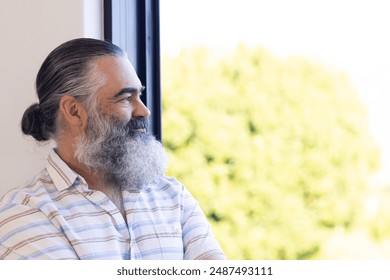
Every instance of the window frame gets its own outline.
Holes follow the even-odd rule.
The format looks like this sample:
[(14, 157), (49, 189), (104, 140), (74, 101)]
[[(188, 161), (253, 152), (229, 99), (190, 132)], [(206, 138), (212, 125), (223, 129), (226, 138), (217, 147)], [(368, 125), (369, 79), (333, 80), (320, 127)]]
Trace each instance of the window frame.
[(142, 100), (151, 112), (150, 120), (151, 126), (151, 131), (155, 136), (157, 140), (161, 141), (162, 137), (162, 128), (161, 113), (162, 109), (161, 90), (161, 72), (160, 49), (160, 5), (159, 0), (104, 0), (103, 6), (104, 26), (104, 39), (117, 45), (126, 51), (130, 60), (134, 66), (137, 73), (141, 81), (146, 88), (142, 96)]

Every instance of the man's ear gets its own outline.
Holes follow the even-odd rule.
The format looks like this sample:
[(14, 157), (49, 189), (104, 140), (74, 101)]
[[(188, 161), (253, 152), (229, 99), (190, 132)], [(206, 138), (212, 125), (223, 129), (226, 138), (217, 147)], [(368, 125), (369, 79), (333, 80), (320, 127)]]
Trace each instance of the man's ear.
[(74, 97), (65, 95), (61, 98), (60, 103), (60, 112), (62, 115), (63, 120), (67, 122), (70, 125), (78, 127), (83, 128), (86, 126), (87, 120), (87, 114), (85, 110), (81, 105)]

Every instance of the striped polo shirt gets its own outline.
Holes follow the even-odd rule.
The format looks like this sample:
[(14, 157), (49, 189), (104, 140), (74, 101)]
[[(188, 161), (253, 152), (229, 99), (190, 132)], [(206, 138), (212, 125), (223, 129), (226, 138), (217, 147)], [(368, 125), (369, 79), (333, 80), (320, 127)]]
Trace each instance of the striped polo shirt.
[(147, 259), (206, 259), (215, 256), (224, 257), (222, 250), (213, 236), (210, 226), (197, 202), (185, 187), (175, 179), (164, 177), (156, 184), (137, 192), (122, 191), (127, 223), (117, 208), (105, 194), (99, 191), (89, 189), (84, 179), (73, 171), (53, 150), (48, 157), (47, 166), (27, 186), (10, 191), (0, 199), (0, 259), (134, 259), (138, 260)]

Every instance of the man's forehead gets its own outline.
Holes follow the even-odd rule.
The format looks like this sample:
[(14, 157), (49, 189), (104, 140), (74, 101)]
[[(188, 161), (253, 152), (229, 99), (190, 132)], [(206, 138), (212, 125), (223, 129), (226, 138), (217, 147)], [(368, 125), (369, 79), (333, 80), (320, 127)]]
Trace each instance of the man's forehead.
[(132, 89), (136, 91), (142, 91), (143, 87), (141, 82), (138, 77), (132, 65), (129, 60), (125, 57), (103, 56), (96, 59), (95, 64), (99, 73), (103, 74), (104, 80), (104, 84), (101, 89), (109, 90), (112, 94), (116, 94), (123, 89)]

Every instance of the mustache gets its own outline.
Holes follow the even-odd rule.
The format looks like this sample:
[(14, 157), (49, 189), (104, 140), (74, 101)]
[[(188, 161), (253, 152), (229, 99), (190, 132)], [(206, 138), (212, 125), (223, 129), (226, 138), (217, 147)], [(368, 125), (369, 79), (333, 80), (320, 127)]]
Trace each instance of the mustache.
[(149, 134), (150, 120), (147, 118), (133, 118), (129, 121), (125, 123), (124, 123), (116, 119), (111, 119), (111, 129), (113, 130), (114, 134), (125, 136), (133, 136), (140, 133), (145, 134)]
[(143, 129), (148, 130), (150, 125), (150, 120), (147, 118), (132, 118), (128, 123), (128, 125), (127, 125), (130, 130), (134, 130)]

